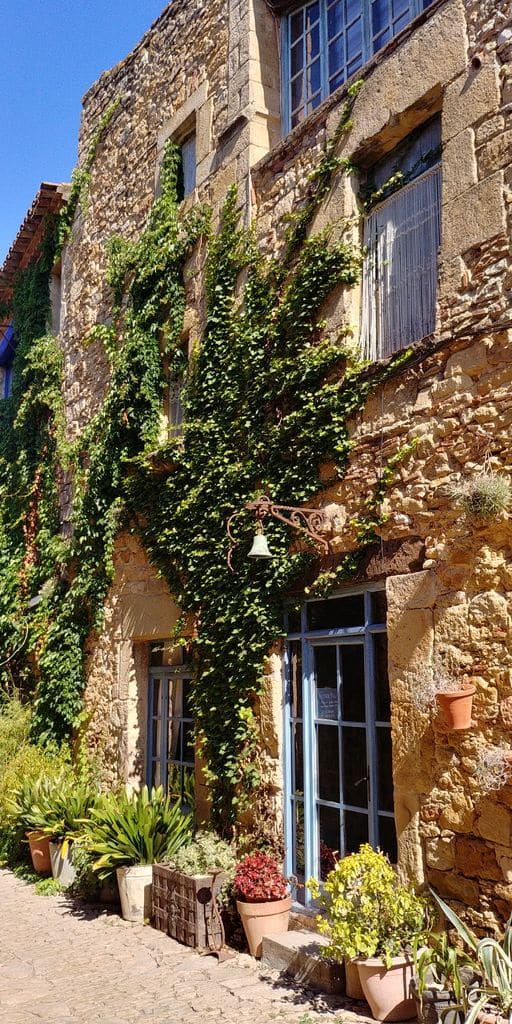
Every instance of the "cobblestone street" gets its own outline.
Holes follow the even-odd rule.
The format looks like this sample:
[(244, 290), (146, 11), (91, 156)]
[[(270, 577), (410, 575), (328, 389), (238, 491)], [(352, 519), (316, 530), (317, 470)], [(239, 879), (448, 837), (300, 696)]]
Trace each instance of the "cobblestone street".
[(351, 1011), (355, 1007), (336, 998), (308, 994), (262, 968), (250, 957), (244, 954), (219, 965), (215, 957), (202, 957), (152, 928), (125, 924), (116, 913), (68, 900), (63, 896), (42, 897), (35, 895), (33, 888), (6, 871), (0, 871), (0, 1024), (148, 1024), (196, 1024), (203, 1021), (226, 1024), (249, 1024), (339, 1022), (361, 1022), (367, 1019)]

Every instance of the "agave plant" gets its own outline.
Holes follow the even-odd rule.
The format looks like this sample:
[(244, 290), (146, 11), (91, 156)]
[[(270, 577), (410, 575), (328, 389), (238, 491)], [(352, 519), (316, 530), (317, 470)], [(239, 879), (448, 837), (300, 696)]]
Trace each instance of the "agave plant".
[(192, 825), (190, 816), (182, 812), (179, 802), (172, 802), (170, 797), (165, 795), (163, 787), (149, 789), (145, 786), (139, 791), (128, 792), (124, 789), (118, 792), (102, 795), (91, 810), (88, 820), (84, 823), (85, 841), (89, 850), (98, 855), (92, 866), (102, 879), (119, 867), (156, 863), (170, 858), (186, 843), (191, 841)]
[(479, 940), (449, 906), (433, 891), (434, 897), (450, 924), (455, 928), (465, 944), (472, 951), (475, 968), (481, 977), (481, 985), (471, 993), (471, 1004), (465, 1017), (465, 1024), (475, 1024), (482, 1012), (491, 1010), (499, 1017), (503, 1017), (512, 1024), (512, 913), (507, 922), (503, 939), (499, 941), (490, 937), (485, 937)]
[(7, 803), (8, 810), (13, 819), (28, 830), (38, 830), (58, 841), (75, 839), (80, 830), (80, 822), (88, 814), (97, 794), (89, 782), (85, 781), (80, 782), (67, 770), (54, 777), (42, 776), (36, 780), (24, 779), (16, 790), (12, 792)]

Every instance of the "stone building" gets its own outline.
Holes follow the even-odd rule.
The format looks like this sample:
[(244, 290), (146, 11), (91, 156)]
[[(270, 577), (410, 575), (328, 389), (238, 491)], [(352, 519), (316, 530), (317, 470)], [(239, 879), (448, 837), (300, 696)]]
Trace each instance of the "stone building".
[[(181, 146), (185, 208), (206, 201), (216, 221), (229, 186), (236, 182), (244, 223), (254, 222), (259, 245), (269, 256), (285, 252), (284, 216), (305, 201), (328, 139), (334, 136), (351, 82), (363, 80), (335, 153), (357, 169), (347, 176), (339, 166), (309, 228), (310, 235), (330, 227), (335, 238), (347, 231), (367, 248), (360, 286), (336, 289), (324, 305), (327, 337), (347, 342), (376, 368), (412, 346), (407, 360), (373, 388), (349, 424), (351, 444), (346, 475), (335, 481), (325, 466), (325, 487), (310, 504), (326, 512), (324, 531), (330, 553), (321, 565), (330, 569), (358, 546), (357, 526), (380, 482), (376, 544), (369, 546), (354, 578), (326, 596), (307, 600), (287, 617), (288, 641), (269, 655), (265, 690), (259, 703), (261, 763), (271, 787), (276, 828), (284, 827), (287, 869), (298, 877), (298, 899), (308, 900), (300, 880), (323, 871), (334, 851), (349, 852), (365, 840), (388, 851), (405, 872), (469, 908), (475, 924), (493, 927), (512, 907), (512, 790), (504, 777), (489, 781), (488, 765), (505, 765), (512, 721), (512, 526), (506, 509), (489, 520), (463, 512), (455, 489), (480, 476), (509, 479), (511, 469), (512, 293), (512, 3), (465, 0), (173, 0), (131, 54), (99, 80), (84, 97), (80, 144), (82, 163), (108, 105), (122, 98), (91, 166), (87, 205), (78, 209), (62, 258), (59, 337), (64, 355), (64, 397), (68, 439), (77, 439), (103, 403), (110, 368), (100, 339), (83, 346), (94, 325), (110, 323), (106, 244), (114, 233), (137, 240), (159, 188), (159, 170), (168, 138)], [(194, 672), (171, 637), (180, 609), (134, 532), (125, 529), (115, 539), (113, 576), (101, 631), (88, 639), (86, 697), (91, 747), (100, 750), (112, 777), (136, 783), (194, 769), (193, 724), (186, 700)], [(429, 705), (434, 680), (467, 678), (476, 688), (471, 729), (451, 731)], [(191, 352), (201, 335), (204, 317), (201, 253), (187, 265), (183, 345)], [(171, 433), (180, 426), (179, 384), (171, 380), (165, 413)], [(196, 758), (196, 813), (207, 814), (207, 793)]]

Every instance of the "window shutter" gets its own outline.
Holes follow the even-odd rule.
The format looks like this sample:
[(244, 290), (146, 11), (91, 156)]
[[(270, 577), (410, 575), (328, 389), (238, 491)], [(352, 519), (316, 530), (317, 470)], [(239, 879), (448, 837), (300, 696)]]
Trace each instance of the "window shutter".
[(363, 311), (361, 331), (362, 346), (365, 357), (371, 360), (385, 358), (408, 345), (432, 333), (435, 327), (437, 280), (437, 255), (440, 242), (440, 206), (441, 168), (437, 167), (402, 188), (374, 210), (365, 220), (364, 241), (367, 251), (363, 273)]

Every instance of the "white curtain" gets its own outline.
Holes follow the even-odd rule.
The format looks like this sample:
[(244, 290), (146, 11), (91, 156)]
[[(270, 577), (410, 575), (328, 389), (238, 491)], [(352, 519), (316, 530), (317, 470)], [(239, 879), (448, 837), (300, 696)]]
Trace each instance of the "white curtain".
[(441, 167), (437, 166), (405, 186), (374, 209), (366, 219), (364, 229), (364, 244), (367, 248), (367, 255), (364, 262), (361, 337), (364, 357), (373, 361), (384, 358), (433, 332), (435, 325), (437, 281), (437, 256), (440, 240)]

